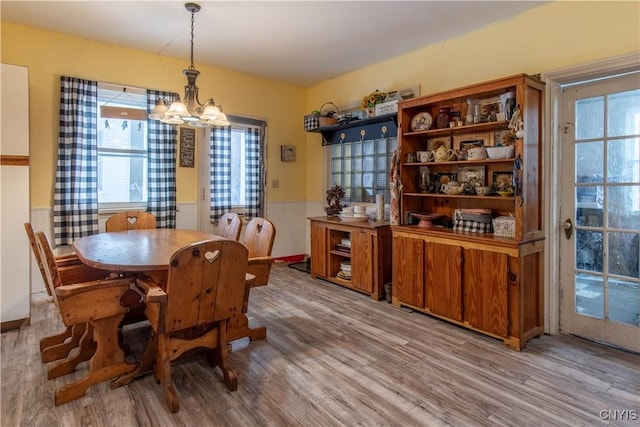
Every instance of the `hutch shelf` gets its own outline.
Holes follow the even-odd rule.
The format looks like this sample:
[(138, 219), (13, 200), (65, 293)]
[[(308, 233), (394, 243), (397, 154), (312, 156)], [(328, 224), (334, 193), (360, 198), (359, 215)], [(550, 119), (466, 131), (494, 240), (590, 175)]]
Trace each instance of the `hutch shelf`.
[[(543, 244), (541, 178), (541, 144), (544, 83), (533, 77), (521, 74), (505, 78), (399, 102), (398, 119), (400, 155), (400, 224), (392, 226), (393, 254), (393, 303), (397, 306), (405, 306), (502, 340), (509, 348), (521, 350), (529, 339), (543, 334), (543, 306), (542, 267)], [(426, 214), (437, 213), (453, 219), (457, 209), (490, 209), (493, 217), (509, 216), (514, 218), (515, 230), (513, 237), (500, 237), (493, 234), (454, 230), (445, 226), (421, 227), (412, 223), (411, 212)], [(514, 146), (514, 157), (506, 159), (457, 160), (418, 162), (412, 153), (434, 150), (436, 143), (457, 152), (469, 144), (489, 146), (506, 144)], [(439, 177), (454, 181), (461, 170), (482, 171), (480, 185), (496, 188), (500, 174), (509, 177), (513, 194), (504, 196), (467, 194), (450, 195), (440, 192)], [(508, 97), (513, 98), (514, 113), (520, 118), (515, 129), (510, 128), (506, 115), (497, 114), (475, 124), (464, 119), (473, 113), (468, 107), (478, 102), (486, 104)], [(463, 120), (446, 128), (434, 129), (437, 114), (447, 107), (460, 113)], [(417, 131), (414, 118), (425, 113), (433, 117), (433, 126)], [(428, 190), (421, 183), (421, 170), (428, 168), (431, 182), (436, 181)], [(504, 108), (504, 104), (494, 104), (497, 113)]]
[(345, 124), (339, 124), (320, 127), (310, 132), (320, 133), (322, 136), (322, 145), (329, 145), (362, 140), (365, 139), (371, 139), (384, 138), (397, 135), (397, 114), (393, 113), (369, 118), (355, 120)]

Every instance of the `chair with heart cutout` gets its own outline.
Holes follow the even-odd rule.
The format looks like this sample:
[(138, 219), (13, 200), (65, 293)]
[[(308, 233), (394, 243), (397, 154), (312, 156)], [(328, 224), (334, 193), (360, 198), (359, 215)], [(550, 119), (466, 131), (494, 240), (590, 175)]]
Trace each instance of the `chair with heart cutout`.
[(107, 232), (132, 230), (143, 229), (156, 229), (156, 219), (154, 215), (150, 213), (142, 211), (128, 211), (126, 212), (121, 212), (113, 215), (108, 218), (105, 225)]
[[(166, 284), (163, 288), (151, 278), (138, 277), (136, 283), (139, 290), (145, 295), (148, 317), (153, 329), (151, 338), (141, 362), (141, 373), (151, 366), (157, 381), (163, 387), (167, 404), (171, 412), (178, 412), (180, 400), (171, 378), (171, 365), (183, 354), (197, 348), (206, 348), (209, 362), (221, 369), (224, 382), (230, 391), (237, 390), (237, 377), (228, 365), (227, 356), (229, 351), (227, 333), (229, 319), (241, 312), (248, 289), (254, 278), (247, 274), (248, 250), (237, 241), (217, 239), (184, 246), (172, 255)], [(128, 384), (129, 379), (118, 385)]]
[[(252, 287), (267, 286), (272, 265), (275, 261), (271, 254), (275, 239), (276, 231), (274, 224), (265, 218), (257, 217), (248, 222), (242, 242), (248, 251), (248, 261), (247, 272), (256, 277)], [(238, 313), (231, 319), (229, 329), (228, 340), (231, 341), (245, 337), (249, 337), (252, 341), (266, 338), (266, 328), (262, 326), (253, 328), (249, 327), (246, 314), (248, 309), (248, 294), (244, 302), (242, 313)]]
[(240, 237), (242, 226), (242, 221), (241, 217), (237, 214), (233, 212), (227, 212), (218, 219), (217, 227), (214, 231), (214, 234), (224, 237), (229, 239), (238, 241)]

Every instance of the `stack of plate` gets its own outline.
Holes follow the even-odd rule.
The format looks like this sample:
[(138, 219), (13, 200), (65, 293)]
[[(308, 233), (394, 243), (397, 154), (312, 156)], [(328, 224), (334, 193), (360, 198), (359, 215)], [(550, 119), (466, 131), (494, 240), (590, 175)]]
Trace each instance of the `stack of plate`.
[(340, 265), (340, 270), (337, 274), (337, 278), (338, 277), (344, 280), (351, 280), (351, 266), (350, 261), (342, 261)]
[(369, 221), (370, 217), (370, 215), (365, 213), (363, 214), (347, 213), (342, 213), (338, 215), (342, 221), (347, 222), (358, 222)]

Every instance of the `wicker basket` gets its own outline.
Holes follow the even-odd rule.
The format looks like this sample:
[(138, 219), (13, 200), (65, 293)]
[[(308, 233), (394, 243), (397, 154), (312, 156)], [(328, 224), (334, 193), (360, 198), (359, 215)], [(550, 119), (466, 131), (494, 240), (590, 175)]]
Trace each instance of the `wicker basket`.
[[(321, 127), (334, 125), (338, 123), (338, 118), (336, 117), (340, 112), (338, 107), (334, 103), (330, 102), (326, 102), (320, 107), (321, 114), (319, 120), (319, 126)], [(333, 106), (336, 112), (331, 116), (326, 116), (330, 112), (322, 110), (328, 105)]]

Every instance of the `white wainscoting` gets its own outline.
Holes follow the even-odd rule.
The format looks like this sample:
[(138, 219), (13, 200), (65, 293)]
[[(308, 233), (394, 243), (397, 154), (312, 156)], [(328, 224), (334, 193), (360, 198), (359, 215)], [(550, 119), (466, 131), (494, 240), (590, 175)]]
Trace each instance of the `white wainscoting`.
[[(309, 210), (304, 202), (268, 203), (266, 217), (273, 222), (276, 228), (276, 237), (272, 253), (273, 257), (281, 257), (309, 253), (309, 231), (306, 217)], [(54, 245), (53, 232), (52, 208), (35, 208), (31, 210), (30, 221), (35, 231), (44, 231), (52, 245)], [(178, 211), (176, 217), (176, 228), (187, 229), (197, 229), (197, 215), (198, 209), (196, 201), (188, 203), (178, 203)], [(31, 252), (31, 280), (32, 302), (48, 299), (44, 283), (36, 262)], [(55, 254), (64, 254), (72, 251), (68, 245), (54, 248)], [(104, 232), (106, 219), (110, 215), (99, 215), (99, 231)], [(318, 209), (313, 209), (314, 215), (323, 215), (322, 205), (318, 203)]]
[(272, 252), (272, 256), (277, 257), (281, 257), (304, 254), (306, 253), (305, 236), (308, 234), (306, 228), (306, 210), (306, 202), (300, 201), (293, 201), (289, 202), (284, 202), (270, 203), (267, 205), (266, 216), (274, 225), (276, 229), (276, 236)]

